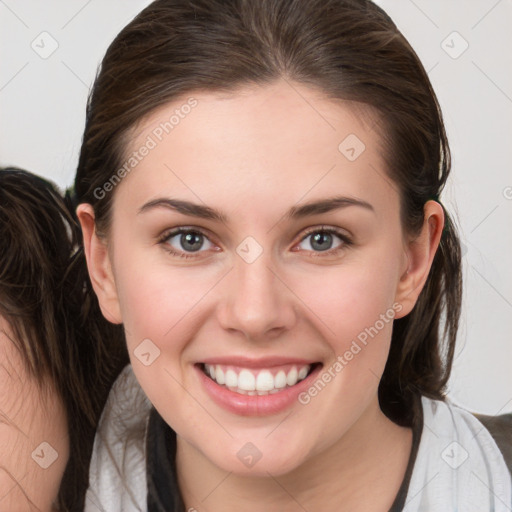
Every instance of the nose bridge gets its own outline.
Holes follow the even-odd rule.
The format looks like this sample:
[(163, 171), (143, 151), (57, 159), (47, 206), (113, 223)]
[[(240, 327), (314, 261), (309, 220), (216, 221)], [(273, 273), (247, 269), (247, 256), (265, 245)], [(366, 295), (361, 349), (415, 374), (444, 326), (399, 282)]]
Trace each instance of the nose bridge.
[(235, 267), (231, 277), (227, 299), (222, 320), (223, 327), (227, 329), (234, 329), (244, 332), (247, 337), (256, 339), (266, 335), (272, 330), (276, 332), (289, 327), (293, 321), (293, 308), (290, 297), (286, 287), (276, 275), (270, 250), (263, 250), (262, 246), (249, 236), (237, 248), (237, 254), (234, 263)]

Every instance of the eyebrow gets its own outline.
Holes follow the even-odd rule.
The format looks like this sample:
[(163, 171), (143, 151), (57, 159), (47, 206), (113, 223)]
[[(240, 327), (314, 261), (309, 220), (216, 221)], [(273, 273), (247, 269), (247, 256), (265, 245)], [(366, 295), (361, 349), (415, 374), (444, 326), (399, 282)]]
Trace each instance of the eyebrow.
[[(363, 200), (351, 197), (339, 196), (327, 198), (310, 202), (299, 206), (293, 206), (286, 212), (283, 218), (287, 220), (297, 220), (306, 217), (318, 214), (327, 213), (337, 209), (353, 206), (358, 206), (375, 213), (373, 206), (369, 203)], [(228, 217), (222, 212), (208, 206), (171, 198), (158, 198), (144, 204), (139, 210), (138, 214), (157, 208), (167, 208), (182, 214), (194, 217), (226, 223), (228, 222)]]

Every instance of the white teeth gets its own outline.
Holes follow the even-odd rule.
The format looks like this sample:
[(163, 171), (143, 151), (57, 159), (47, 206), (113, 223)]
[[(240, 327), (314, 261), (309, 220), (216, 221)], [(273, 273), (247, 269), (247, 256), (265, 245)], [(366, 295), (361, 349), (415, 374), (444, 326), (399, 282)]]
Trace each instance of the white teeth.
[(225, 383), (225, 379), (223, 370), (217, 364), (215, 371), (215, 380), (216, 380), (218, 384), (223, 384)]
[(297, 369), (296, 367), (292, 367), (292, 369), (288, 372), (286, 380), (288, 386), (292, 386), (296, 384), (298, 379), (298, 374)]
[(259, 391), (269, 391), (275, 388), (273, 375), (267, 370), (263, 370), (258, 373), (256, 381), (256, 389)]
[(228, 369), (225, 374), (225, 384), (227, 387), (231, 387), (235, 388), (238, 387), (238, 377), (235, 371)]
[(275, 381), (275, 388), (279, 389), (284, 388), (287, 384), (286, 373), (282, 370), (280, 370), (277, 374), (274, 379)]
[(254, 375), (248, 370), (244, 369), (240, 373), (238, 377), (238, 387), (243, 390), (250, 391), (254, 391), (256, 387), (256, 383)]
[(304, 367), (300, 369), (298, 373), (298, 380), (302, 380), (306, 377), (309, 370), (305, 367)]
[(230, 368), (224, 371), (220, 365), (212, 365), (204, 364), (205, 373), (208, 375), (220, 385), (224, 385), (232, 391), (248, 395), (260, 395), (273, 394), (280, 391), (284, 388), (294, 386), (298, 382), (306, 378), (311, 368), (310, 364), (299, 367), (293, 365), (287, 373), (283, 370), (279, 370), (275, 376), (267, 369), (256, 371), (252, 371), (248, 369), (241, 369), (238, 374), (234, 369)]

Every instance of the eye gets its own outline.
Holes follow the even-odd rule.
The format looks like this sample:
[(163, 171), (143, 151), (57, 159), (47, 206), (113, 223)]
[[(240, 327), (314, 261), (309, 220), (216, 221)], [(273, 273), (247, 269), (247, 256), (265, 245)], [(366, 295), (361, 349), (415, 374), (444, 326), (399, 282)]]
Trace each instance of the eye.
[[(200, 253), (206, 241), (209, 245), (206, 249), (210, 249), (215, 248), (214, 244), (210, 241), (207, 235), (197, 228), (189, 228), (181, 227), (167, 232), (157, 241), (168, 252), (172, 255), (182, 258), (195, 258), (199, 257), (195, 253)], [(309, 245), (312, 249), (305, 248), (306, 251), (312, 252), (311, 256), (330, 256), (335, 255), (352, 245), (351, 239), (344, 233), (337, 229), (328, 227), (316, 227), (308, 231), (301, 241), (301, 245), (310, 239)], [(338, 238), (342, 242), (333, 248), (332, 246), (334, 238)]]
[[(313, 253), (323, 253), (326, 255), (333, 255), (338, 253), (348, 246), (352, 245), (351, 239), (345, 234), (337, 229), (328, 227), (317, 228), (312, 229), (307, 232), (306, 236), (302, 239), (301, 244), (307, 242), (312, 248)], [(334, 238), (336, 237), (342, 242), (333, 248), (332, 246)], [(320, 254), (312, 254), (312, 256), (322, 255)], [(306, 248), (306, 250), (312, 250), (307, 248)]]
[(204, 233), (198, 229), (186, 228), (180, 227), (180, 228), (167, 232), (160, 238), (159, 243), (172, 255), (184, 258), (195, 258), (196, 256), (190, 253), (204, 252), (199, 250), (203, 247), (205, 240), (211, 245), (207, 249), (214, 247), (212, 243)]

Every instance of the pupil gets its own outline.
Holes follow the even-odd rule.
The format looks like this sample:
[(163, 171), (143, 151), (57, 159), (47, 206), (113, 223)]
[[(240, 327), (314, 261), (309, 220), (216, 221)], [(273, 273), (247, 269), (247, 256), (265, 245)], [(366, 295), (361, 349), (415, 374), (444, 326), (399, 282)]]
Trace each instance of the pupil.
[(200, 249), (201, 245), (201, 238), (200, 240), (201, 235), (196, 233), (187, 233), (182, 235), (181, 241), (183, 247), (188, 250), (192, 251), (196, 251)]
[(315, 249), (315, 244), (319, 243), (318, 249), (321, 250), (325, 250), (328, 248), (324, 242), (327, 240), (327, 246), (329, 245), (329, 241), (332, 236), (330, 233), (318, 233), (314, 235), (312, 243), (312, 248), (313, 246)]

